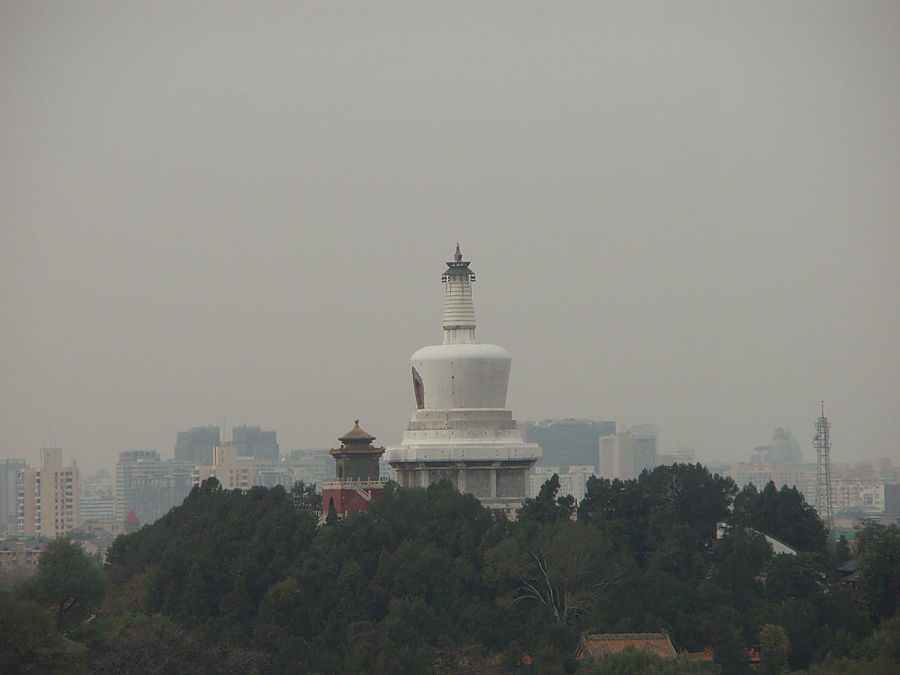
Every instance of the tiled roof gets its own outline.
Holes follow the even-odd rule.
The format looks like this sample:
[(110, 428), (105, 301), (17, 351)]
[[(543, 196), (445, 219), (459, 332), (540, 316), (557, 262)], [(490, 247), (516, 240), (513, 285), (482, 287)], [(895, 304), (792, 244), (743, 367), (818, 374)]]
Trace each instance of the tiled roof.
[(370, 442), (376, 438), (360, 428), (358, 419), (356, 419), (353, 429), (337, 439), (344, 442), (361, 441)]
[(596, 656), (621, 652), (629, 646), (638, 650), (647, 651), (665, 657), (676, 657), (676, 652), (668, 636), (664, 633), (611, 633), (609, 634), (587, 634), (583, 635), (576, 654), (577, 657)]

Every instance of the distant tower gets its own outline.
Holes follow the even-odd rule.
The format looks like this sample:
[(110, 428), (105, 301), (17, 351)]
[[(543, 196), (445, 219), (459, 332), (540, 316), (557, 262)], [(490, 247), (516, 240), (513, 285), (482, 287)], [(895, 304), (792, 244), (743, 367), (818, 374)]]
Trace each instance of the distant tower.
[(333, 508), (339, 516), (349, 512), (366, 510), (372, 499), (380, 495), (384, 488), (386, 480), (379, 477), (379, 460), (386, 450), (382, 447), (375, 447), (372, 443), (376, 438), (362, 430), (357, 419), (352, 430), (340, 437), (341, 447), (329, 450), (336, 463), (335, 478), (324, 481), (322, 487), (323, 506), (326, 513)]
[(813, 442), (817, 456), (817, 475), (816, 508), (820, 515), (826, 522), (829, 532), (833, 532), (834, 522), (834, 517), (830, 460), (831, 441), (830, 432), (830, 424), (824, 413), (824, 401), (821, 405), (821, 414), (815, 425), (816, 432)]
[(472, 494), (487, 506), (513, 515), (530, 495), (529, 472), (542, 453), (538, 444), (524, 442), (506, 402), (511, 356), (499, 346), (475, 342), (475, 318), (471, 285), (475, 278), (458, 245), (442, 276), (445, 289), (442, 344), (423, 347), (411, 356), (413, 387), (416, 409), (399, 446), (390, 448), (390, 462), (402, 487), (425, 487), (447, 479), (459, 491)]

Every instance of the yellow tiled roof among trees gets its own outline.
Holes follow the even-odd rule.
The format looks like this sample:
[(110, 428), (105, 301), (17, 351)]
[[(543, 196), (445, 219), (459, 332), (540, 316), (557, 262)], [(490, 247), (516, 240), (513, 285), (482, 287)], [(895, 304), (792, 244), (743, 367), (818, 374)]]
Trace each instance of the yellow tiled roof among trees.
[(603, 633), (599, 634), (586, 634), (582, 636), (575, 656), (579, 658), (618, 653), (629, 647), (639, 650), (646, 651), (665, 657), (676, 658), (676, 652), (667, 634), (663, 633)]

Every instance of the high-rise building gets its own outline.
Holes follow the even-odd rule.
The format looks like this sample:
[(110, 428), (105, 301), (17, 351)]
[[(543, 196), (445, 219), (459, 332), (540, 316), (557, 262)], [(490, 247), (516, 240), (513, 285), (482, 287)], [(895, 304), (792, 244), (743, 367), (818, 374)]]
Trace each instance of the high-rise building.
[(677, 446), (664, 453), (657, 453), (657, 465), (690, 464), (694, 462), (695, 454), (692, 448), (685, 446)]
[(301, 481), (308, 485), (314, 483), (320, 486), (326, 480), (334, 476), (334, 463), (327, 449), (298, 449), (290, 452), (284, 463), (291, 473), (292, 482)]
[(115, 521), (117, 516), (117, 503), (114, 495), (99, 493), (81, 496), (79, 502), (79, 523), (84, 521), (99, 522), (108, 522)]
[(239, 489), (247, 490), (255, 484), (255, 468), (251, 458), (238, 458), (238, 448), (232, 444), (216, 446), (214, 453), (214, 462), (210, 465), (202, 466), (196, 466), (192, 473), (192, 481), (194, 485), (200, 485), (204, 481), (214, 476), (225, 490)]
[(447, 479), (460, 491), (472, 494), (488, 507), (514, 513), (530, 495), (529, 470), (541, 456), (540, 446), (524, 441), (506, 404), (511, 356), (499, 346), (475, 342), (475, 320), (471, 283), (476, 279), (458, 246), (442, 277), (445, 288), (442, 344), (424, 347), (411, 357), (413, 390), (417, 407), (399, 445), (388, 449), (390, 466), (396, 471), (398, 483), (405, 487), (423, 487)]
[(24, 468), (17, 473), (17, 528), (19, 536), (55, 538), (78, 527), (79, 509), (79, 472), (75, 461), (68, 467), (63, 466), (62, 450), (58, 448), (42, 448), (40, 468), (34, 469)]
[(5, 459), (0, 461), (0, 536), (8, 534), (15, 534), (17, 530), (17, 503), (18, 499), (17, 486), (17, 474), (22, 470), (28, 468), (25, 459)]
[(593, 466), (596, 471), (598, 441), (601, 436), (607, 436), (616, 434), (616, 425), (614, 421), (598, 421), (583, 419), (552, 419), (523, 426), (524, 441), (538, 444), (542, 450), (541, 466), (556, 466), (564, 472), (568, 471), (573, 466)]
[(631, 426), (628, 430), (633, 438), (633, 445), (634, 457), (633, 464), (634, 474), (636, 478), (642, 471), (654, 468), (657, 464), (658, 438), (658, 430), (655, 424), (640, 424)]
[(232, 429), (232, 443), (237, 449), (237, 457), (250, 457), (262, 460), (278, 460), (280, 456), (275, 431), (264, 431), (258, 426), (249, 426), (243, 425)]
[(598, 474), (605, 478), (617, 478), (621, 480), (631, 480), (635, 475), (635, 469), (634, 436), (630, 433), (621, 433), (613, 435), (600, 437), (598, 444)]
[(133, 509), (142, 523), (151, 523), (182, 502), (192, 488), (192, 475), (193, 465), (173, 460), (162, 462), (158, 452), (150, 450), (134, 450), (120, 453), (116, 468), (116, 484), (117, 518), (122, 519)]
[[(194, 465), (210, 465), (213, 461), (215, 448), (221, 444), (220, 437), (220, 429), (216, 426), (211, 425), (204, 427), (194, 427), (185, 431), (178, 432), (174, 455), (175, 459)], [(142, 518), (142, 522), (148, 522)]]

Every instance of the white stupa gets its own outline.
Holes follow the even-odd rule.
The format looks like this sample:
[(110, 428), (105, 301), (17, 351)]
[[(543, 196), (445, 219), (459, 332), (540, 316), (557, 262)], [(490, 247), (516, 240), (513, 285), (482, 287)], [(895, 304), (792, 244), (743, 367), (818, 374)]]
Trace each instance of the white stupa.
[(529, 495), (529, 470), (541, 456), (540, 446), (523, 441), (510, 410), (505, 407), (511, 360), (509, 353), (497, 345), (476, 343), (475, 338), (475, 320), (471, 284), (475, 279), (457, 244), (455, 255), (442, 277), (446, 290), (443, 317), (443, 344), (420, 348), (411, 357), (413, 384), (417, 408), (399, 446), (388, 448), (389, 461), (402, 487), (422, 487), (446, 479), (462, 492), (471, 493), (489, 507), (514, 512)]

